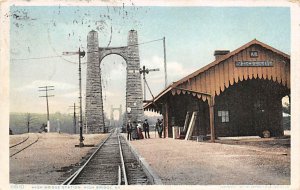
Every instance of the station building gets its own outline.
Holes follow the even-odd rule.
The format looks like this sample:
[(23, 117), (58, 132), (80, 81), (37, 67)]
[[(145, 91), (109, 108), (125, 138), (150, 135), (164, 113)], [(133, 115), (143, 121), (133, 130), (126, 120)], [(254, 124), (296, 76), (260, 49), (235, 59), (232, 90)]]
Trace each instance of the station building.
[(144, 110), (157, 112), (163, 115), (164, 121), (164, 137), (172, 137), (172, 126), (184, 127), (187, 115), (195, 112), (197, 117), (193, 131), (194, 136), (202, 135), (209, 137), (213, 142), (216, 137), (233, 136), (261, 136), (264, 131), (268, 130), (271, 136), (279, 136), (283, 135), (282, 112), (282, 98), (288, 95), (290, 101), (290, 56), (255, 39), (232, 52), (224, 50), (215, 51), (215, 61), (196, 71), (169, 86), (161, 92), (149, 103), (144, 106)]

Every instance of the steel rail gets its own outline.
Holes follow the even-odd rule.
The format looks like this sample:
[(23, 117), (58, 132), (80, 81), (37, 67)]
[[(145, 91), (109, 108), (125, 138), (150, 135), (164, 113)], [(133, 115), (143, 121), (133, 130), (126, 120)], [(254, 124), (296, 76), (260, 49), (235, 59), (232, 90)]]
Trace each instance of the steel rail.
[(121, 177), (122, 179), (121, 174), (121, 168), (119, 164), (118, 171), (118, 185), (121, 185)]
[(121, 142), (120, 143), (119, 133), (118, 135), (118, 140), (120, 152), (121, 161), (123, 174), (124, 177), (124, 181), (125, 185), (128, 185), (128, 181), (127, 178), (125, 165), (123, 156)]
[(78, 176), (89, 162), (100, 149), (102, 147), (112, 134), (112, 131), (109, 136), (105, 139), (93, 153), (85, 163), (82, 167), (81, 167), (68, 178), (60, 185), (71, 185), (72, 183)]
[(21, 152), (34, 144), (38, 142), (39, 138), (39, 136), (34, 142), (23, 148), (9, 156), (12, 157), (17, 154)]
[(21, 140), (23, 141), (17, 143), (17, 144), (11, 146), (8, 148), (12, 148), (19, 145), (23, 143), (29, 139), (29, 135), (25, 140)]

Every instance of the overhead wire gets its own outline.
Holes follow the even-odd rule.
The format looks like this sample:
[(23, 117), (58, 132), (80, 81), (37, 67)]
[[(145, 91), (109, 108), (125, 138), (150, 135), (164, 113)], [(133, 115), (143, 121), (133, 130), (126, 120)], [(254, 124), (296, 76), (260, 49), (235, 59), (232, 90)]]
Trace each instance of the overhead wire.
[[(138, 44), (133, 44), (125, 46), (117, 47), (120, 48), (125, 48), (129, 47), (134, 46), (142, 45), (154, 42), (163, 40), (163, 38), (158, 39), (145, 42), (137, 43)], [(91, 52), (86, 52), (89, 53), (95, 53), (99, 51), (93, 51)], [(114, 47), (105, 47), (108, 48), (116, 48)]]
[(60, 56), (49, 56), (45, 57), (40, 57), (26, 58), (14, 58), (10, 60), (27, 60), (40, 59), (46, 59), (51, 58), (62, 57)]
[[(64, 59), (62, 60), (72, 63), (76, 63), (77, 65), (77, 62), (70, 61), (64, 58), (63, 56), (68, 56), (77, 55), (75, 54), (72, 54), (68, 55), (61, 55), (53, 56), (39, 57), (23, 58), (13, 58), (10, 60), (17, 61), (31, 60), (40, 59), (44, 59), (59, 58)], [(135, 46), (142, 45), (158, 41), (163, 40), (163, 38), (159, 39), (153, 40), (150, 41), (144, 42), (139, 43), (126, 46), (123, 46), (123, 48), (129, 47), (131, 46)], [(99, 51), (95, 51), (93, 52), (86, 52), (89, 53), (94, 53)], [(86, 62), (81, 63), (84, 64), (88, 62)]]

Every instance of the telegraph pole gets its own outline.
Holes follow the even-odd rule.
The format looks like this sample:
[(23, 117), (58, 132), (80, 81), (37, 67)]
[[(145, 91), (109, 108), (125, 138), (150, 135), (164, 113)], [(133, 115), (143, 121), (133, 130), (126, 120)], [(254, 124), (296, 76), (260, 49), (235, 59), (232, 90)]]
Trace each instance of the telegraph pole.
[[(157, 69), (147, 69), (149, 68), (146, 69), (144, 65), (142, 69), (141, 68), (139, 72), (141, 73), (139, 74), (143, 74), (144, 86), (144, 101), (146, 101), (146, 88), (147, 82), (145, 76), (146, 74), (150, 74), (148, 73), (154, 71), (159, 71), (158, 67)], [(151, 91), (150, 90), (149, 88), (149, 90), (151, 94), (152, 95)]]
[(166, 50), (165, 41), (165, 37), (163, 37), (163, 41), (164, 55), (164, 66), (165, 80), (165, 89), (167, 86), (167, 72), (166, 57)]
[(63, 52), (63, 55), (74, 55), (78, 54), (79, 62), (79, 102), (80, 106), (79, 104), (80, 112), (79, 122), (80, 134), (80, 140), (79, 147), (84, 147), (83, 140), (84, 142), (84, 138), (82, 134), (83, 127), (83, 123), (82, 108), (82, 93), (81, 76), (81, 57), (82, 59), (85, 55), (85, 51), (81, 51), (79, 47), (79, 49), (78, 52)]
[(38, 87), (39, 89), (39, 91), (45, 91), (45, 96), (38, 96), (41, 97), (46, 97), (47, 111), (47, 132), (50, 132), (50, 123), (49, 114), (49, 110), (48, 97), (54, 97), (54, 95), (48, 95), (48, 91), (50, 91), (54, 90), (54, 86), (41, 86), (43, 87)]
[(82, 147), (84, 146), (83, 141), (84, 140), (82, 132), (83, 128), (83, 124), (82, 109), (82, 93), (81, 76), (81, 57), (82, 59), (85, 55), (85, 51), (80, 52), (80, 47), (78, 52), (79, 56), (79, 94), (80, 106), (79, 104), (80, 108), (80, 122), (79, 120), (80, 128), (80, 142), (79, 146)]
[(76, 126), (76, 108), (80, 108), (79, 107), (75, 105), (75, 102), (73, 106), (69, 106), (74, 109), (73, 116), (73, 123), (74, 129), (74, 133), (75, 135), (77, 131)]
[(34, 122), (35, 117), (34, 119), (30, 113), (26, 113), (25, 118), (26, 119), (27, 131), (29, 134), (30, 130), (30, 125), (33, 120)]

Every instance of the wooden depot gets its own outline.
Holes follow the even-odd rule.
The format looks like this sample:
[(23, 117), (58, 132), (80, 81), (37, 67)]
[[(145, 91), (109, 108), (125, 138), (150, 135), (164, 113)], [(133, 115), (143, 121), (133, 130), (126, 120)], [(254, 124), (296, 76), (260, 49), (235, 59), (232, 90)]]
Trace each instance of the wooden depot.
[(195, 119), (193, 129), (189, 128), (185, 137), (187, 140), (191, 136), (200, 136), (209, 137), (212, 143), (216, 137), (229, 136), (263, 136), (263, 131), (269, 131), (271, 136), (279, 136), (283, 134), (282, 117), (282, 99), (285, 95), (290, 97), (290, 56), (274, 48), (255, 39), (235, 50), (231, 52), (227, 50), (217, 50), (214, 54), (216, 58), (213, 62), (175, 82), (166, 88), (155, 97), (153, 101), (144, 105), (144, 110), (153, 111), (157, 112), (163, 115), (164, 121), (164, 137), (173, 137), (172, 127), (175, 126), (183, 127), (184, 133), (188, 123), (191, 124), (188, 113), (198, 112)]

